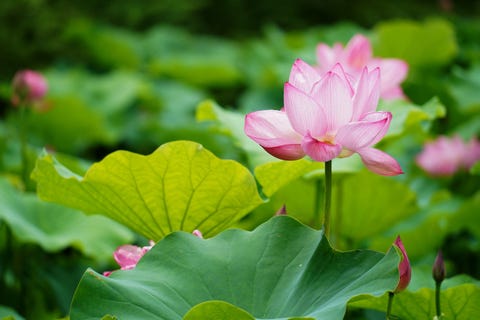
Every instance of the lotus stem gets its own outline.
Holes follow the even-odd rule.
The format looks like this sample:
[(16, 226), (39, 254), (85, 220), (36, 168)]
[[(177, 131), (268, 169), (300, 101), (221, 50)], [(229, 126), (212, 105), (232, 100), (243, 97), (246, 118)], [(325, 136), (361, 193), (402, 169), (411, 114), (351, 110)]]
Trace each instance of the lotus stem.
[(438, 319), (441, 319), (441, 306), (440, 302), (441, 285), (441, 281), (436, 281), (435, 292), (435, 301), (436, 311), (436, 315)]
[(325, 235), (329, 240), (330, 236), (330, 219), (331, 209), (332, 187), (332, 161), (331, 160), (325, 162), (325, 189), (324, 212), (324, 219), (323, 224)]
[(395, 296), (394, 292), (390, 291), (388, 293), (388, 302), (386, 316), (386, 320), (391, 320), (391, 311), (393, 302), (394, 294)]

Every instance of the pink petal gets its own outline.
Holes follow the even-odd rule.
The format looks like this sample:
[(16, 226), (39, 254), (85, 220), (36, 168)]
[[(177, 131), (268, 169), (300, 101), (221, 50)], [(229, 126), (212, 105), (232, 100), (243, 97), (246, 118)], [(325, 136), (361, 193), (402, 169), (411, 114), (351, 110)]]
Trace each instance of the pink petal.
[(297, 160), (302, 158), (306, 155), (305, 154), (300, 144), (292, 144), (288, 145), (284, 145), (276, 147), (263, 147), (268, 153), (277, 158), (284, 160)]
[(387, 176), (393, 176), (398, 175), (403, 173), (402, 169), (398, 163), (394, 158), (387, 154), (377, 149), (371, 148), (365, 148), (357, 151), (366, 167), (371, 171), (380, 175)]
[(193, 235), (201, 239), (203, 239), (203, 235), (201, 231), (196, 229), (192, 232)]
[(354, 99), (354, 109), (352, 118), (354, 121), (360, 119), (364, 114), (375, 111), (377, 107), (379, 99), (380, 93), (380, 69), (376, 68), (370, 72), (369, 72), (367, 68), (365, 67), (357, 84)]
[(466, 144), (465, 149), (465, 157), (463, 162), (464, 166), (466, 169), (470, 169), (474, 164), (480, 160), (480, 142), (476, 137), (472, 137), (470, 141)]
[(338, 62), (342, 62), (341, 59), (343, 48), (342, 44), (338, 43), (334, 44), (332, 48), (325, 44), (321, 43), (316, 47), (316, 52), (318, 67), (321, 73), (327, 72), (329, 70)]
[(401, 240), (400, 236), (397, 236), (397, 237), (394, 243), (400, 250), (402, 255), (402, 258), (400, 262), (398, 267), (399, 273), (399, 282), (395, 290), (393, 291), (396, 293), (400, 292), (406, 289), (410, 282), (411, 278), (411, 267), (407, 253)]
[[(332, 72), (327, 72), (322, 78), (322, 80), (317, 83), (312, 90), (312, 95), (321, 107), (323, 109), (327, 123), (326, 132), (333, 133), (342, 126), (350, 122), (353, 111), (352, 99), (351, 98), (349, 84), (337, 74)], [(312, 131), (313, 136), (317, 135)]]
[(354, 90), (351, 84), (356, 82), (356, 81), (352, 75), (345, 73), (343, 66), (339, 63), (338, 63), (334, 65), (330, 71), (336, 74), (337, 75), (346, 83), (349, 90), (350, 95), (352, 98), (354, 94)]
[(304, 61), (298, 58), (293, 65), (290, 74), (288, 82), (298, 89), (307, 93), (311, 91), (311, 89), (316, 82), (320, 80), (320, 74), (312, 67)]
[(286, 83), (284, 89), (284, 99), (285, 111), (294, 130), (303, 136), (310, 132), (315, 136), (321, 136), (325, 133), (326, 125), (326, 120), (325, 115), (321, 107), (315, 102), (311, 96), (290, 84), (291, 83)]
[(378, 64), (381, 70), (381, 95), (382, 99), (389, 100), (397, 99), (405, 97), (402, 89), (400, 85), (405, 79), (408, 73), (408, 64), (402, 60), (398, 59), (380, 59)]
[(244, 128), (245, 134), (263, 147), (271, 148), (286, 145), (296, 144), (300, 145), (302, 137), (292, 127), (285, 112), (274, 110), (263, 110), (250, 113), (246, 115)]
[(144, 254), (142, 248), (134, 245), (121, 245), (114, 253), (114, 258), (121, 268), (123, 270), (133, 269)]
[(329, 161), (337, 157), (341, 153), (342, 149), (340, 145), (327, 142), (317, 141), (319, 140), (314, 139), (311, 135), (307, 134), (304, 138), (302, 142), (302, 147), (306, 154), (316, 161), (323, 162)]
[(368, 61), (372, 58), (372, 50), (370, 42), (365, 36), (359, 34), (356, 35), (350, 40), (345, 49), (346, 57), (346, 61), (350, 67), (355, 69), (360, 70), (367, 65)]
[(374, 145), (382, 139), (388, 130), (392, 116), (390, 112), (374, 112), (368, 114), (360, 121), (356, 122), (352, 122), (344, 126), (339, 129), (335, 138), (336, 142), (342, 145), (342, 147), (352, 151), (356, 151)]

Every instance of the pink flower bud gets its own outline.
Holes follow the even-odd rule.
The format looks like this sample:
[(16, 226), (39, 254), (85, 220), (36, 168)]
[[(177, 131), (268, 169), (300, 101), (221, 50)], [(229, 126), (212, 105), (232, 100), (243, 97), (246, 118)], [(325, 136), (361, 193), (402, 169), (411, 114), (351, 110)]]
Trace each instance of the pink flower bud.
[(12, 98), (12, 103), (15, 107), (21, 104), (33, 104), (41, 101), (45, 95), (47, 91), (48, 87), (47, 82), (43, 75), (37, 72), (30, 70), (23, 70), (16, 73), (13, 79), (12, 84), (13, 91)]
[(407, 287), (410, 282), (411, 278), (411, 267), (406, 251), (399, 235), (396, 239), (394, 245), (398, 247), (400, 250), (402, 254), (402, 258), (400, 262), (398, 267), (400, 276), (399, 282), (395, 290), (394, 289), (394, 293), (397, 293), (403, 291)]
[(437, 283), (441, 282), (445, 279), (446, 275), (446, 271), (445, 264), (443, 259), (443, 255), (441, 250), (439, 250), (433, 265), (432, 272), (432, 274), (434, 279)]
[(287, 215), (286, 205), (283, 205), (275, 214), (275, 216)]
[[(122, 245), (116, 249), (113, 255), (115, 260), (119, 265), (122, 270), (129, 270), (134, 269), (140, 259), (152, 248), (155, 243), (151, 239), (149, 242), (149, 246), (140, 247), (135, 245)], [(105, 276), (109, 276), (113, 271), (107, 271), (102, 274)]]
[(200, 232), (202, 231), (200, 231), (196, 229), (196, 230), (193, 231), (192, 234), (197, 237), (201, 239), (203, 239), (203, 234)]

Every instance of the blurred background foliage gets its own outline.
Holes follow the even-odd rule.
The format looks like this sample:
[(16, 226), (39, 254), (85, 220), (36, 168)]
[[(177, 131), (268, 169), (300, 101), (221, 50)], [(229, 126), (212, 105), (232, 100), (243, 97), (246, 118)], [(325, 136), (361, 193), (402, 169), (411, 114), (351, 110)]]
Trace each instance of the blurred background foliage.
[[(115, 268), (111, 255), (116, 246), (127, 242), (144, 241), (122, 226), (67, 208), (43, 203), (34, 196), (35, 183), (31, 180), (24, 193), (18, 178), (21, 168), (16, 130), (18, 118), (10, 103), (10, 83), (16, 70), (27, 68), (41, 71), (48, 78), (47, 112), (30, 112), (27, 116), (29, 169), (33, 169), (37, 157), (43, 148), (54, 151), (60, 162), (81, 176), (91, 163), (120, 148), (147, 155), (164, 142), (183, 139), (198, 141), (220, 158), (237, 160), (255, 172), (261, 190), (271, 199), (237, 224), (249, 230), (267, 219), (286, 202), (290, 214), (305, 222), (311, 222), (317, 183), (322, 177), (317, 167), (296, 167), (298, 175), (277, 177), (285, 170), (243, 135), (243, 117), (249, 111), (282, 107), (283, 88), (293, 61), (298, 57), (315, 64), (315, 48), (318, 43), (347, 42), (355, 33), (363, 33), (371, 39), (376, 56), (399, 57), (409, 62), (410, 72), (402, 87), (411, 101), (398, 104), (383, 103), (379, 108), (394, 112), (391, 130), (380, 146), (399, 160), (406, 174), (396, 178), (375, 177), (359, 168), (357, 159), (335, 162), (337, 203), (346, 203), (333, 209), (344, 213), (342, 220), (332, 221), (344, 230), (338, 245), (344, 249), (366, 247), (382, 250), (388, 247), (395, 235), (401, 232), (415, 264), (430, 263), (438, 247), (444, 247), (451, 273), (466, 273), (480, 278), (480, 212), (479, 168), (445, 179), (434, 179), (425, 175), (413, 162), (424, 142), (440, 134), (458, 134), (466, 139), (480, 133), (480, 1), (476, 0), (370, 0), (354, 1), (198, 0), (126, 1), (0, 0), (0, 154), (0, 284), (8, 288), (0, 292), (0, 304), (16, 310), (27, 319), (49, 319), (66, 315), (74, 288), (86, 265), (102, 271)], [(393, 210), (390, 205), (398, 196), (402, 200)], [(369, 193), (348, 194), (361, 187)], [(58, 224), (48, 224), (55, 218)]]

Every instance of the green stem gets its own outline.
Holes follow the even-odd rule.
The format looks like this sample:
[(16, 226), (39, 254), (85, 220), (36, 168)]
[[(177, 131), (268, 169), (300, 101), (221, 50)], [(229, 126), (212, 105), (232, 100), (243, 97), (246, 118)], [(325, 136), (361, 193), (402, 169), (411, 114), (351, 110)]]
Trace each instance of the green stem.
[(436, 314), (438, 319), (440, 319), (441, 315), (440, 295), (441, 289), (441, 281), (437, 281), (436, 283), (435, 290), (435, 296)]
[(323, 222), (325, 235), (329, 240), (330, 236), (330, 219), (331, 209), (332, 187), (332, 164), (331, 160), (326, 162), (325, 163), (325, 190), (324, 213), (324, 224)]
[(321, 213), (322, 213), (321, 205), (322, 201), (322, 197), (324, 193), (324, 190), (323, 181), (319, 179), (316, 179), (315, 186), (315, 192), (314, 213), (313, 221), (312, 226), (317, 226), (321, 229), (323, 225), (323, 221), (321, 221), (322, 217)]
[(21, 160), (21, 177), (25, 190), (28, 186), (29, 182), (29, 167), (28, 154), (26, 132), (27, 128), (26, 127), (26, 112), (27, 106), (23, 105), (20, 105), (19, 116), (18, 131), (20, 144)]
[(343, 220), (342, 222), (343, 214), (343, 181), (341, 178), (336, 180), (335, 204), (335, 221), (333, 231), (333, 239), (332, 243), (338, 245), (340, 242), (341, 232), (342, 226)]
[(390, 320), (391, 315), (392, 303), (393, 305), (394, 292), (391, 291), (387, 294), (389, 294), (388, 299), (387, 311), (386, 316), (386, 320)]

